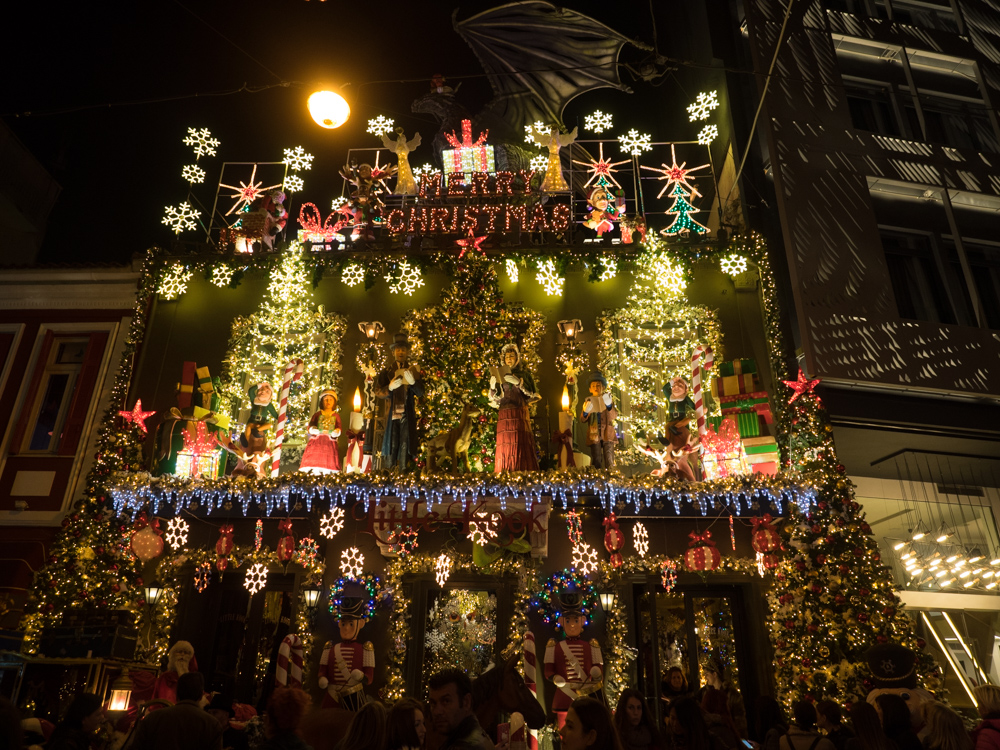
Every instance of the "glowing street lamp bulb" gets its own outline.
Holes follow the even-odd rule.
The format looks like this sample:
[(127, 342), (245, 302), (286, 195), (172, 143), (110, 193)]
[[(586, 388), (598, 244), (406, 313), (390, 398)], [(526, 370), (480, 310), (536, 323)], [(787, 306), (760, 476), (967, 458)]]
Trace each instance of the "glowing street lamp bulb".
[(994, 566), (1000, 564), (1000, 558), (996, 558), (992, 560), (991, 559), (990, 565)]
[(923, 568), (918, 567), (910, 570), (911, 575), (916, 576), (922, 573), (923, 572)]
[(969, 563), (974, 563), (984, 558), (983, 557), (982, 555), (977, 555), (970, 558), (969, 559)]
[(356, 391), (353, 398), (353, 408), (355, 412), (360, 412), (362, 400), (361, 398), (360, 389), (356, 387)]
[(937, 543), (942, 543), (946, 541), (949, 537), (951, 535), (947, 534), (942, 534), (936, 538)]
[(955, 582), (953, 581), (956, 580), (952, 578), (941, 582), (940, 585), (942, 588), (950, 585)]
[(908, 552), (902, 555), (901, 559), (905, 560), (913, 556), (913, 552), (912, 551), (908, 551)]
[(564, 385), (561, 401), (562, 410), (565, 412), (569, 412), (570, 403), (570, 399), (568, 391), (568, 386)]
[(998, 582), (997, 581), (993, 581), (989, 583), (986, 586), (987, 589), (991, 589), (995, 588), (998, 584)]
[(313, 92), (307, 101), (310, 114), (316, 123), (322, 127), (330, 129), (334, 129), (344, 124), (350, 116), (350, 106), (344, 98), (335, 92), (324, 90)]
[(935, 573), (935, 577), (940, 578), (948, 574), (948, 572), (945, 568)]
[(977, 583), (979, 579), (974, 579), (976, 580), (971, 580), (964, 583), (963, 585), (965, 588), (969, 588)]

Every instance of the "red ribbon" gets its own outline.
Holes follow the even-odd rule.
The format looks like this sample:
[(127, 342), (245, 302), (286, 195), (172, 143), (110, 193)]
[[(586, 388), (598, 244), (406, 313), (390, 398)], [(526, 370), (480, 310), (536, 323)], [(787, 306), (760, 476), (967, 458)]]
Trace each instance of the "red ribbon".
[(772, 528), (771, 526), (772, 518), (769, 513), (759, 518), (753, 518), (752, 521), (753, 531), (757, 531), (761, 527), (768, 529)]
[(572, 441), (572, 431), (570, 430), (563, 432), (556, 430), (553, 434), (552, 440), (557, 444), (566, 448), (567, 454), (566, 462), (568, 467), (576, 467)]
[(711, 534), (709, 530), (706, 530), (703, 534), (693, 531), (688, 534), (692, 541), (689, 543), (689, 547), (706, 546), (715, 547), (715, 542), (711, 540)]

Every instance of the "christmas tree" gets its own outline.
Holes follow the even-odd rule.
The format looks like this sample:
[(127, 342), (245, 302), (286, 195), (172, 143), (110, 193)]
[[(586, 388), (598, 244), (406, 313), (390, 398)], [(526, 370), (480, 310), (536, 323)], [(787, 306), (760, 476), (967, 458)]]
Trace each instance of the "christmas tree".
[(666, 213), (676, 217), (671, 225), (662, 231), (664, 235), (674, 237), (685, 231), (693, 232), (697, 234), (704, 234), (710, 232), (708, 228), (691, 218), (691, 214), (701, 211), (688, 201), (692, 194), (684, 190), (680, 182), (677, 182), (670, 194), (674, 199), (674, 203)]
[(805, 512), (793, 512), (781, 530), (789, 553), (776, 573), (770, 597), (772, 640), (775, 650), (776, 679), (779, 693), (788, 704), (803, 698), (817, 700), (828, 698), (847, 703), (864, 699), (874, 686), (864, 657), (868, 649), (878, 644), (893, 643), (908, 647), (918, 654), (918, 681), (933, 692), (941, 675), (931, 657), (919, 651), (925, 644), (914, 633), (914, 626), (896, 596), (890, 570), (881, 563), (879, 549), (859, 504), (854, 499), (853, 486), (838, 463), (828, 416), (814, 388), (820, 381), (807, 379), (800, 371), (797, 381), (783, 381), (793, 390), (788, 409), (790, 449), (785, 469), (817, 489), (815, 503)]
[(510, 341), (518, 345), (523, 363), (537, 377), (539, 358), (535, 349), (544, 331), (544, 320), (541, 314), (504, 301), (494, 267), (486, 260), (456, 262), (453, 282), (442, 291), (442, 300), (434, 307), (412, 311), (404, 322), (413, 343), (412, 358), (424, 373), (426, 394), (419, 404), (421, 437), (430, 438), (459, 424), (464, 404), (474, 404), (481, 413), (474, 428), (468, 456), (475, 471), (492, 470), (495, 442), (497, 411), (488, 405), (489, 365), (498, 366), (501, 347)]

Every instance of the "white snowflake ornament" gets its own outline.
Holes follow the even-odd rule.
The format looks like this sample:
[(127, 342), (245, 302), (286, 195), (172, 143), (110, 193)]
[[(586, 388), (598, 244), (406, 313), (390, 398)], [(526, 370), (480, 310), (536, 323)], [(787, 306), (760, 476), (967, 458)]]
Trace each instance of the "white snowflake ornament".
[(435, 565), (435, 575), (436, 581), (439, 587), (443, 587), (450, 576), (452, 563), (450, 558), (446, 553), (442, 553), (436, 558)]
[(719, 103), (716, 91), (698, 93), (696, 102), (686, 107), (689, 114), (689, 121), (693, 122), (699, 120), (704, 120), (708, 118), (712, 110), (718, 107)]
[(164, 538), (174, 551), (178, 550), (184, 546), (187, 542), (190, 526), (183, 518), (175, 517), (168, 522)]
[(618, 137), (622, 150), (634, 156), (638, 156), (644, 151), (652, 151), (651, 138), (650, 134), (641, 134), (634, 129), (630, 129), (627, 134)]
[(713, 124), (705, 126), (698, 134), (698, 143), (701, 145), (710, 145), (718, 135), (718, 127)]
[(645, 527), (641, 522), (637, 522), (633, 529), (633, 544), (640, 558), (644, 558), (648, 552), (649, 548), (649, 540), (648, 533)]
[(292, 149), (284, 149), (284, 159), (281, 161), (293, 171), (310, 170), (314, 156), (304, 151), (300, 145)]
[(176, 299), (186, 291), (188, 283), (193, 275), (193, 272), (189, 270), (184, 266), (180, 264), (173, 264), (166, 272), (161, 279), (157, 289), (158, 293), (166, 300), (171, 300)]
[(286, 177), (283, 184), (283, 189), (289, 192), (301, 192), (304, 186), (304, 181), (298, 176), (293, 174)]
[(746, 271), (748, 266), (746, 258), (736, 254), (732, 254), (721, 259), (720, 264), (721, 269), (724, 273), (735, 276)]
[(393, 119), (387, 118), (382, 115), (378, 115), (377, 117), (368, 121), (368, 125), (367, 132), (378, 137), (391, 132), (394, 123)]
[(542, 172), (546, 171), (548, 163), (548, 157), (545, 155), (537, 155), (539, 156), (532, 157), (530, 161), (530, 167), (533, 172)]
[(320, 534), (326, 538), (331, 539), (343, 528), (345, 513), (342, 507), (338, 506), (333, 506), (329, 513), (320, 518)]
[(584, 124), (585, 129), (589, 130), (595, 133), (602, 133), (606, 130), (610, 130), (612, 126), (612, 115), (604, 113), (597, 109), (594, 113), (585, 117)]
[(548, 131), (544, 123), (540, 121), (534, 121), (536, 122), (523, 126), (526, 134), (524, 142), (533, 144), (537, 146), (543, 145), (537, 141), (534, 134), (538, 132)]
[(220, 288), (224, 288), (229, 285), (236, 270), (226, 265), (213, 266), (210, 282)]
[(343, 283), (350, 287), (356, 286), (364, 281), (364, 268), (360, 265), (355, 263), (351, 263), (343, 267), (341, 279)]
[(266, 567), (262, 563), (257, 563), (250, 567), (247, 571), (244, 582), (244, 587), (249, 591), (252, 596), (264, 588), (267, 582), (268, 572)]
[(582, 543), (573, 546), (572, 555), (572, 566), (578, 571), (584, 575), (588, 575), (594, 572), (597, 567), (597, 551), (586, 543)]
[(357, 578), (362, 574), (363, 570), (364, 556), (357, 547), (350, 547), (342, 552), (341, 557), (341, 571), (344, 576), (348, 578)]
[(182, 169), (182, 178), (189, 182), (191, 184), (202, 184), (206, 175), (206, 172), (195, 164), (191, 165), (185, 165)]
[(538, 270), (536, 274), (536, 279), (543, 287), (548, 296), (561, 296), (565, 279), (559, 275), (555, 263), (552, 259), (547, 259), (538, 263)]
[(180, 203), (177, 207), (169, 206), (165, 207), (165, 215), (160, 223), (170, 226), (174, 233), (179, 235), (182, 231), (191, 230), (196, 228), (195, 220), (200, 216), (200, 212), (192, 207), (187, 201)]
[(506, 271), (508, 278), (511, 283), (518, 283), (519, 279), (519, 270), (517, 262), (515, 260), (508, 258), (505, 262)]
[(616, 277), (618, 272), (617, 261), (612, 258), (605, 258), (603, 261), (603, 270), (599, 277), (600, 282), (610, 280)]
[(394, 294), (402, 293), (408, 296), (412, 295), (416, 289), (425, 285), (419, 266), (411, 265), (406, 259), (396, 264), (384, 278), (389, 285), (390, 292)]
[(194, 128), (188, 128), (188, 136), (184, 138), (183, 144), (193, 147), (196, 159), (202, 156), (216, 156), (216, 150), (220, 144), (218, 140), (212, 137), (210, 131), (206, 128), (202, 128), (198, 130)]

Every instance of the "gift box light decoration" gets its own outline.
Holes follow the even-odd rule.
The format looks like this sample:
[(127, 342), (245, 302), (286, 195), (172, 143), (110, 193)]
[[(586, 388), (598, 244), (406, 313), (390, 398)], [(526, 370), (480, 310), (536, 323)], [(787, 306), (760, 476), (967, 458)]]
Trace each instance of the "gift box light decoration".
[(350, 547), (342, 552), (340, 568), (344, 577), (356, 579), (361, 576), (364, 562), (364, 556), (357, 547)]
[(454, 132), (445, 134), (445, 139), (455, 148), (442, 151), (442, 156), (445, 174), (495, 173), (494, 147), (485, 143), (489, 130), (483, 131), (475, 141), (472, 137), (472, 125), (471, 120), (462, 120), (461, 127), (462, 133), (460, 138)]
[(332, 540), (344, 525), (345, 512), (341, 506), (334, 506), (328, 513), (321, 517), (320, 522), (320, 532), (322, 536)]
[(169, 520), (166, 527), (165, 540), (175, 552), (187, 544), (190, 527), (186, 520), (176, 517)]
[(751, 469), (735, 420), (726, 417), (721, 422), (717, 433), (710, 425), (700, 440), (704, 449), (702, 457), (703, 468), (707, 479), (711, 480), (723, 477), (748, 474)]
[(219, 476), (220, 452), (214, 435), (208, 432), (205, 422), (195, 422), (193, 430), (191, 426), (182, 433), (184, 442), (183, 449), (178, 451), (176, 463), (176, 472), (178, 476), (191, 477), (199, 477), (203, 476), (214, 477)]

